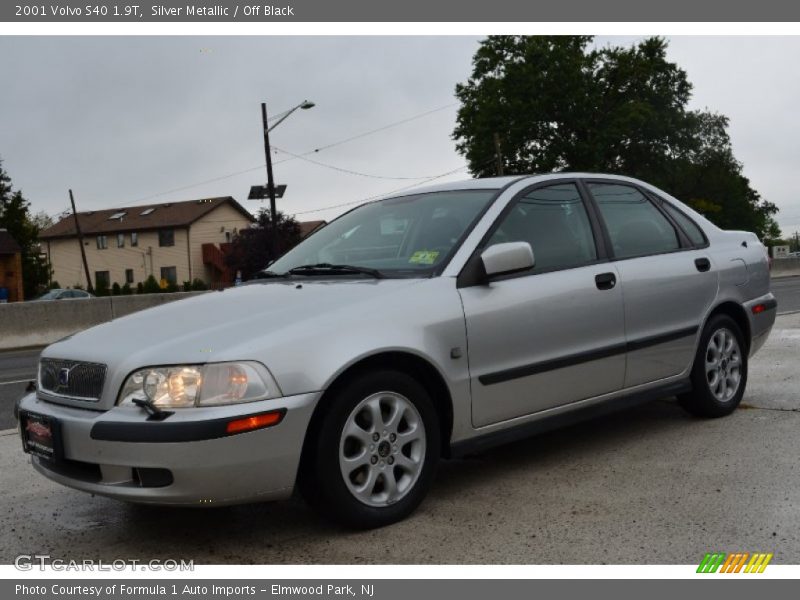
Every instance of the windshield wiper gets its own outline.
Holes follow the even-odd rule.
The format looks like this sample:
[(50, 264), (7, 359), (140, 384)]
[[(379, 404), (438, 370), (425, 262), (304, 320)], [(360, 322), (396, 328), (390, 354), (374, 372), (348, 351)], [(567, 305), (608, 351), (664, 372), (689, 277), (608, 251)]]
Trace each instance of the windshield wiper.
[(318, 274), (324, 275), (335, 274), (364, 274), (379, 279), (384, 278), (384, 276), (380, 271), (371, 268), (341, 264), (319, 263), (318, 264), (298, 266), (287, 271), (287, 274), (313, 275)]

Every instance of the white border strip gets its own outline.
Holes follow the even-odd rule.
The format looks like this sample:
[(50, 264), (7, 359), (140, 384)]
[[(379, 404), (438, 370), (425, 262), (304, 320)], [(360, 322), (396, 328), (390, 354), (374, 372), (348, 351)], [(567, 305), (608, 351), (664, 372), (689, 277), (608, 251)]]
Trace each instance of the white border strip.
[(727, 579), (800, 579), (800, 566), (770, 564), (762, 574), (697, 574), (697, 565), (445, 565), (213, 565), (195, 566), (194, 571), (180, 572), (143, 571), (141, 567), (119, 571), (32, 570), (20, 571), (10, 565), (0, 566), (0, 579), (25, 579), (25, 580), (117, 579), (133, 577), (140, 579), (212, 579), (267, 580), (290, 579), (307, 581), (321, 579), (362, 581), (372, 579), (543, 579), (547, 578), (570, 579), (697, 579), (721, 581)]
[(638, 37), (652, 35), (800, 35), (800, 22), (737, 23), (723, 22), (629, 22), (562, 22), (430, 23), (399, 22), (395, 23), (325, 22), (196, 22), (146, 22), (126, 23), (104, 22), (93, 23), (73, 22), (2, 22), (0, 26), (0, 35), (62, 35), (73, 36), (96, 35), (156, 35), (175, 36), (198, 35), (209, 36), (232, 35), (274, 35), (305, 36), (309, 35), (362, 36), (383, 35), (484, 36), (494, 34), (553, 34), (628, 35)]

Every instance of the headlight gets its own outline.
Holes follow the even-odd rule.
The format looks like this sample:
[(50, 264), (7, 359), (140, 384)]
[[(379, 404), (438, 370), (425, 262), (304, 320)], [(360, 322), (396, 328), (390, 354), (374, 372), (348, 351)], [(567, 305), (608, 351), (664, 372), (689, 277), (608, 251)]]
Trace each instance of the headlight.
[(274, 379), (262, 364), (251, 362), (230, 362), (199, 365), (185, 365), (145, 368), (132, 373), (125, 382), (118, 399), (118, 405), (132, 405), (134, 398), (148, 399), (157, 406), (163, 408), (172, 408), (225, 405), (280, 397), (280, 391)]

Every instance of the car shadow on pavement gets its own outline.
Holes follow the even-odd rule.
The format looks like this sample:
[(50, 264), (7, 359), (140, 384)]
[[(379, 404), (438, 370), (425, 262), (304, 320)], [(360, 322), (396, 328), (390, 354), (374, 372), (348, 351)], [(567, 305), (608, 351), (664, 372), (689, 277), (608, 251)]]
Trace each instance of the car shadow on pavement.
[[(461, 459), (443, 461), (430, 494), (417, 512), (404, 522), (379, 530), (362, 532), (345, 529), (318, 517), (297, 495), (286, 501), (215, 508), (173, 508), (131, 504), (126, 506), (118, 521), (129, 539), (159, 540), (159, 554), (185, 553), (187, 547), (193, 548), (189, 554), (204, 556), (203, 561), (250, 564), (263, 563), (267, 554), (272, 562), (297, 562), (297, 547), (315, 546), (315, 553), (333, 538), (375, 539), (384, 536), (390, 530), (416, 528), (450, 510), (468, 518), (479, 518), (470, 508), (485, 507), (482, 496), (507, 487), (507, 481), (526, 482), (535, 488), (541, 473), (549, 473), (540, 483), (546, 487), (553, 471), (593, 462), (595, 470), (598, 456), (606, 453), (610, 465), (622, 453), (635, 453), (637, 444), (644, 438), (658, 436), (661, 431), (685, 427), (695, 420), (685, 415), (673, 401), (663, 400), (502, 446)], [(374, 559), (349, 554), (340, 561), (331, 555), (329, 562), (373, 562)], [(393, 562), (390, 555), (384, 560), (375, 562)]]

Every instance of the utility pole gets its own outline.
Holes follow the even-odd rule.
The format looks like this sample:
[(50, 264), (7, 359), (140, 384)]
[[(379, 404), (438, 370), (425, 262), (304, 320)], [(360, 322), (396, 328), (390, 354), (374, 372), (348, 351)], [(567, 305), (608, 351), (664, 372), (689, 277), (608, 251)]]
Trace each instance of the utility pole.
[(87, 282), (87, 290), (90, 294), (94, 292), (92, 284), (84, 246), (83, 238), (77, 214), (72, 190), (69, 188), (69, 193), (71, 204), (73, 217), (79, 242), (84, 269)]
[(500, 138), (499, 134), (495, 131), (494, 136), (495, 157), (496, 163), (496, 172), (497, 176), (503, 176), (504, 174), (503, 159), (501, 149)]
[(273, 260), (278, 258), (277, 218), (276, 200), (269, 135), (269, 129), (266, 103), (261, 103), (264, 143), (266, 159), (267, 180), (268, 196), (270, 201), (271, 237)]

